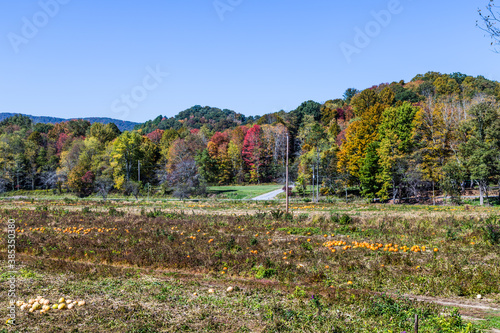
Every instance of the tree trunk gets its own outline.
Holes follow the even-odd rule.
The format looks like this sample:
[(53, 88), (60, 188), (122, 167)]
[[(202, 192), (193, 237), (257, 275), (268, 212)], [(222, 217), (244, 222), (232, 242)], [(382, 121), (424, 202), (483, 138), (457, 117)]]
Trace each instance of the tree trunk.
[(396, 187), (395, 184), (394, 179), (392, 182), (392, 191), (393, 193), (392, 198), (393, 204), (396, 204), (396, 200), (397, 194), (398, 192)]
[(435, 205), (435, 185), (434, 181), (432, 181), (433, 193), (433, 205)]
[(484, 188), (485, 195), (486, 197), (486, 202), (488, 206), (489, 204), (489, 196), (487, 182)]
[(483, 206), (484, 204), (484, 198), (483, 187), (481, 183), (482, 182), (478, 182), (480, 195), (480, 205)]

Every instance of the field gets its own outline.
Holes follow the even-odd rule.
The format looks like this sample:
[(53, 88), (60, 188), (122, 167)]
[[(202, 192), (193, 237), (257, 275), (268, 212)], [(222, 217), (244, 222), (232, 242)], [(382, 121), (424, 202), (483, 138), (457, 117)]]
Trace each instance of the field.
[[(207, 188), (207, 195), (213, 198), (236, 200), (249, 200), (263, 194), (282, 188), (282, 185), (276, 185), (262, 184), (264, 185), (228, 186), (211, 186)], [(12, 197), (24, 197), (37, 198), (47, 200), (58, 200), (75, 198), (72, 193), (56, 193), (52, 190), (36, 190), (34, 191), (22, 190), (20, 191), (14, 191), (1, 194), (0, 199)], [(163, 201), (174, 200), (178, 200), (173, 197), (158, 196), (153, 188), (151, 192), (151, 199)], [(109, 197), (121, 201), (128, 200), (135, 200), (135, 198), (121, 194), (114, 193)], [(94, 194), (84, 200), (88, 201), (103, 200), (98, 194)], [(139, 197), (141, 201), (147, 201), (148, 195), (147, 191), (145, 189)]]
[[(484, 332), (500, 328), (500, 225), (494, 208), (325, 204), (292, 203), (293, 214), (284, 214), (277, 202), (226, 202), (106, 203), (79, 201), (5, 201), (0, 204), (1, 233), (0, 260), (7, 263), (6, 220), (14, 218), (16, 225), (16, 252), (19, 269), (16, 285), (18, 299), (26, 301), (40, 295), (53, 302), (62, 297), (73, 300), (85, 300), (86, 305), (69, 310), (34, 313), (17, 310), (17, 326), (1, 326), (0, 332), (312, 332), (413, 332), (415, 313), (419, 318), (419, 332)], [(7, 287), (0, 290), (2, 325), (7, 318)], [(0, 283), (5, 286), (10, 275), (4, 263), (0, 272)]]

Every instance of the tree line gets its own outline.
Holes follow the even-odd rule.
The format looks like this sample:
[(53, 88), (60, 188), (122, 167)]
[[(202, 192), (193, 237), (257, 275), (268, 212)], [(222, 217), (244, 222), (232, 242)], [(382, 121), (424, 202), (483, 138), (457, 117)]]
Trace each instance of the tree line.
[(137, 196), (147, 188), (182, 198), (206, 194), (206, 184), (230, 184), (284, 182), (286, 155), (290, 157), (292, 178), (299, 192), (304, 194), (307, 186), (315, 181), (323, 195), (339, 195), (349, 189), (371, 200), (418, 201), (441, 194), (448, 195), (457, 200), (471, 185), (478, 188), (482, 203), (493, 185), (500, 181), (500, 127), (499, 112), (500, 84), (480, 76), (474, 77), (459, 73), (447, 74), (430, 72), (416, 76), (409, 82), (402, 81), (382, 84), (360, 91), (348, 88), (342, 97), (321, 103), (306, 101), (294, 110), (287, 112), (283, 110), (262, 116), (246, 117), (233, 111), (207, 107), (195, 106), (171, 118), (160, 116), (139, 126), (135, 130), (121, 132), (114, 124), (90, 123), (84, 120), (74, 120), (54, 124), (34, 124), (28, 117), (17, 115), (0, 122), (0, 192), (39, 188), (70, 191), (82, 197), (97, 193), (105, 197), (111, 191)]

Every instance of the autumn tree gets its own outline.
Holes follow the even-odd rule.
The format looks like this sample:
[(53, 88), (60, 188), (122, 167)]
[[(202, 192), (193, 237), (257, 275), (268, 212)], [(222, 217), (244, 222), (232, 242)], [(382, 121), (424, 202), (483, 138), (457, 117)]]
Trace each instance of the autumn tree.
[(7, 184), (10, 183), (12, 184), (12, 189), (14, 189), (15, 172), (15, 168), (16, 164), (14, 159), (15, 153), (12, 146), (10, 144), (10, 137), (4, 134), (0, 135), (0, 177), (2, 180), (3, 184), (7, 189)]
[(460, 87), (456, 81), (456, 80), (447, 76), (441, 76), (434, 81), (434, 85), (436, 88), (436, 93), (440, 95), (448, 95), (459, 94), (460, 92)]
[(356, 117), (361, 117), (372, 107), (379, 103), (379, 98), (374, 90), (370, 89), (366, 89), (361, 92), (355, 95), (352, 99), (350, 104), (353, 106)]
[(392, 189), (392, 196), (393, 202), (400, 190), (398, 187), (402, 179), (407, 168), (405, 159), (411, 151), (413, 144), (412, 138), (413, 126), (413, 121), (418, 110), (419, 109), (406, 102), (399, 107), (391, 107), (384, 110), (381, 123), (379, 127), (379, 145), (377, 152), (379, 157), (380, 173), (378, 177), (381, 187), (378, 193), (379, 197), (383, 199), (387, 199), (389, 194), (389, 189)]
[(119, 129), (112, 123), (105, 125), (101, 123), (95, 123), (88, 129), (88, 136), (93, 137), (100, 141), (100, 143), (105, 144), (113, 140), (118, 137), (121, 133)]
[(86, 197), (92, 194), (94, 185), (95, 176), (92, 171), (88, 170), (88, 166), (84, 164), (80, 164), (73, 168), (70, 172), (68, 176), (68, 187), (80, 197)]
[(281, 122), (274, 125), (262, 125), (262, 135), (261, 135), (263, 151), (262, 152), (264, 159), (264, 164), (266, 167), (266, 180), (276, 180), (285, 178), (285, 164), (288, 130)]
[(214, 177), (220, 185), (229, 184), (231, 180), (232, 176), (232, 172), (231, 168), (232, 166), (230, 158), (228, 151), (229, 141), (229, 136), (228, 132), (222, 133), (216, 132), (208, 143), (207, 146), (207, 151), (212, 161), (215, 161), (216, 167), (211, 169), (214, 173)]
[(173, 172), (169, 173), (168, 178), (170, 186), (174, 188), (173, 196), (180, 199), (184, 199), (189, 197), (193, 195), (204, 195), (206, 192), (206, 188), (205, 184), (198, 171), (198, 167), (195, 160), (191, 158), (187, 158), (180, 162), (177, 167)]
[[(329, 146), (326, 133), (323, 127), (317, 122), (316, 122), (312, 116), (307, 116), (304, 118), (303, 127), (300, 129), (298, 137), (301, 143), (301, 154), (299, 158), (298, 177), (298, 181), (301, 185), (303, 190), (305, 190), (305, 185), (311, 182), (313, 178), (313, 168), (316, 170), (320, 162), (319, 153), (328, 149)], [(318, 171), (314, 171), (315, 175)]]
[(353, 97), (359, 92), (357, 89), (353, 88), (349, 88), (344, 92), (343, 96), (342, 96), (345, 102), (345, 103), (350, 104)]
[(232, 130), (230, 136), (230, 142), (228, 146), (228, 152), (229, 158), (231, 162), (233, 173), (233, 177), (236, 181), (240, 183), (245, 180), (245, 162), (242, 155), (245, 136), (248, 131), (248, 127), (244, 126), (239, 126)]
[(165, 131), (163, 130), (158, 129), (154, 131), (148, 134), (147, 133), (147, 138), (157, 145), (160, 144), (162, 138)]
[(499, 160), (500, 162), (500, 120), (498, 112), (498, 106), (491, 102), (483, 102), (472, 107), (469, 111), (471, 118), (466, 122), (463, 125), (467, 134), (468, 140), (460, 146), (461, 152), (465, 165), (473, 180), (477, 182), (480, 192), (480, 204), (484, 205), (484, 196), (487, 195), (489, 184), (498, 176), (500, 169)]
[(366, 150), (370, 143), (374, 142), (378, 136), (378, 128), (385, 105), (376, 102), (372, 106), (371, 102), (363, 104), (366, 108), (358, 106), (358, 112), (363, 116), (361, 116), (350, 124), (346, 131), (346, 138), (338, 154), (338, 166), (339, 172), (347, 173), (355, 177), (359, 177), (359, 172), (362, 162), (366, 155)]
[(379, 161), (380, 159), (377, 151), (379, 148), (379, 142), (375, 141), (368, 146), (366, 154), (362, 162), (359, 173), (359, 177), (361, 188), (361, 195), (365, 197), (365, 198), (374, 199), (378, 196), (378, 194), (382, 187), (378, 176), (381, 170)]
[(462, 108), (453, 106), (453, 102), (439, 100), (432, 96), (428, 96), (426, 100), (419, 109), (415, 117), (413, 127), (413, 139), (415, 143), (414, 160), (418, 163), (418, 167), (422, 174), (425, 180), (431, 182), (433, 190), (433, 197), (435, 197), (434, 188), (443, 178), (443, 167), (451, 156), (457, 154), (456, 150), (460, 141), (459, 132), (460, 125), (465, 119)]
[(259, 125), (255, 125), (249, 129), (245, 136), (242, 151), (242, 155), (247, 167), (250, 171), (250, 182), (256, 183), (260, 181), (261, 175), (262, 160), (263, 158), (262, 154), (261, 133), (261, 128)]
[(337, 110), (342, 107), (343, 107), (344, 103), (344, 101), (339, 99), (335, 100), (329, 100), (324, 103), (321, 107), (321, 123), (325, 126), (329, 126), (332, 121), (336, 120), (337, 116)]
[[(60, 155), (60, 161), (59, 166), (57, 169), (59, 188), (68, 178), (70, 173), (77, 165), (79, 161), (81, 152), (84, 150), (85, 146), (83, 140), (78, 139), (73, 141), (68, 150), (62, 151)], [(79, 175), (83, 177), (83, 174)]]
[(112, 178), (104, 176), (100, 176), (102, 177), (98, 177), (95, 181), (95, 191), (102, 197), (103, 201), (106, 201), (108, 195), (111, 190), (112, 190), (113, 186), (113, 182)]
[(138, 162), (141, 156), (141, 152), (142, 136), (136, 132), (125, 131), (113, 142), (112, 159), (112, 166), (114, 170), (114, 174), (115, 186), (119, 189), (121, 189), (125, 183), (131, 179), (137, 180), (136, 172), (138, 167)]
[(173, 141), (174, 141), (181, 136), (179, 134), (176, 130), (172, 129), (168, 129), (163, 132), (162, 137), (160, 140), (159, 146), (161, 162), (166, 164), (170, 147)]

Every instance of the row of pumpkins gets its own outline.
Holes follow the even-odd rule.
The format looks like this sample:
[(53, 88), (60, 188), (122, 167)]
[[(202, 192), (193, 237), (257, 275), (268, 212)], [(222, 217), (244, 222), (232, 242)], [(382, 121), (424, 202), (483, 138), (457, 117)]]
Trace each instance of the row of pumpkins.
[(67, 309), (70, 310), (78, 306), (83, 306), (87, 303), (83, 300), (78, 301), (68, 300), (63, 299), (65, 298), (60, 298), (58, 302), (51, 305), (50, 300), (46, 299), (39, 295), (36, 299), (30, 299), (27, 303), (23, 301), (17, 301), (16, 304), (20, 309), (22, 311), (28, 311), (32, 313), (39, 310), (43, 314), (48, 312), (52, 309), (53, 310), (63, 310)]

